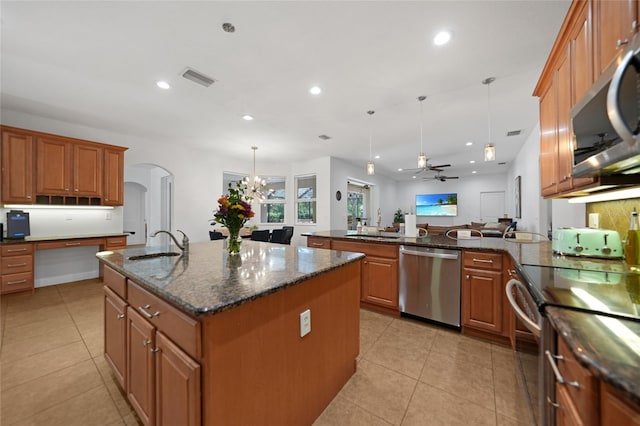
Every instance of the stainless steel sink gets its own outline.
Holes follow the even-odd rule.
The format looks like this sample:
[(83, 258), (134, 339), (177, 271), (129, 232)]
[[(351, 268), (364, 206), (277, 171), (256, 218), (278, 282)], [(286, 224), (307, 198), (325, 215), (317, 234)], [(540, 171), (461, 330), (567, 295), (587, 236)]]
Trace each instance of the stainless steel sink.
[(131, 260), (138, 260), (151, 259), (160, 257), (164, 257), (179, 256), (180, 254), (181, 253), (171, 252), (159, 252), (157, 253), (153, 253), (141, 255), (130, 256), (128, 259)]

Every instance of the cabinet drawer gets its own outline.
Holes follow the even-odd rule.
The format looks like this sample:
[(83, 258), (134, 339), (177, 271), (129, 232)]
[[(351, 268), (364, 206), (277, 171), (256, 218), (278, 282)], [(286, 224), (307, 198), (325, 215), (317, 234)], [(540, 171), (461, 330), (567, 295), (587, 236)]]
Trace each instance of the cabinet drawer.
[(87, 238), (85, 239), (74, 239), (58, 241), (41, 242), (37, 243), (37, 250), (51, 249), (66, 248), (86, 246), (99, 246), (104, 244), (104, 238)]
[(31, 272), (33, 269), (33, 255), (24, 255), (22, 256), (15, 256), (4, 258), (2, 258), (0, 262), (1, 266), (1, 274), (15, 274), (25, 272)]
[(25, 255), (33, 253), (33, 244), (7, 244), (9, 245), (4, 245), (0, 248), (0, 252), (3, 257)]
[(111, 268), (104, 266), (103, 279), (104, 285), (108, 287), (125, 300), (127, 298), (127, 294), (126, 277), (117, 272)]
[(199, 359), (201, 354), (200, 327), (200, 323), (194, 319), (189, 317), (156, 296), (143, 289), (129, 280), (127, 285), (128, 297), (128, 301), (132, 308), (144, 317), (177, 344), (186, 352), (194, 358)]
[(327, 238), (311, 237), (307, 237), (307, 246), (313, 248), (317, 248), (330, 249), (331, 247), (331, 239)]
[[(597, 391), (597, 381), (586, 368), (582, 367), (575, 358), (567, 345), (562, 338), (558, 338), (558, 354), (564, 358), (558, 360), (557, 364), (561, 374), (567, 383), (563, 385), (575, 406), (577, 411), (583, 420), (584, 424), (590, 424), (589, 419), (596, 419), (598, 414), (597, 405), (599, 398)], [(570, 382), (577, 382), (578, 387), (569, 385)]]
[(105, 250), (125, 249), (127, 244), (127, 239), (126, 235), (121, 237), (110, 237), (106, 238), (105, 246)]
[(350, 241), (340, 240), (332, 240), (332, 249), (335, 250), (357, 252), (365, 253), (367, 256), (371, 256), (395, 259), (398, 259), (398, 244), (388, 244)]
[(0, 291), (3, 293), (33, 289), (34, 285), (33, 274), (32, 272), (26, 272), (24, 273), (20, 273), (5, 275), (2, 276), (1, 279)]
[(463, 266), (466, 267), (478, 268), (496, 270), (502, 271), (502, 254), (498, 253), (468, 251), (463, 252)]

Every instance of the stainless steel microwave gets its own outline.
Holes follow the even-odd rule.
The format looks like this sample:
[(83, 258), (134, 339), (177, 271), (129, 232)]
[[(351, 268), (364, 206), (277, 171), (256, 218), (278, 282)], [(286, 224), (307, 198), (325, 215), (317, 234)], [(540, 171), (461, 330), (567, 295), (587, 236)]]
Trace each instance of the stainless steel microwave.
[(578, 101), (571, 112), (573, 129), (575, 137), (573, 154), (574, 164), (572, 173), (574, 177), (589, 176), (602, 176), (618, 174), (640, 174), (640, 34), (637, 34), (623, 54), (612, 64), (608, 67), (583, 98)]

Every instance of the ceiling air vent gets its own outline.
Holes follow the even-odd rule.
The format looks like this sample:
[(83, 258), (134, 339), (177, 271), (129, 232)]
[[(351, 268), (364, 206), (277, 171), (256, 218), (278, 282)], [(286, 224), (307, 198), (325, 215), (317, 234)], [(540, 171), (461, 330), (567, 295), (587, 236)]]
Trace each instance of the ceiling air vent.
[(187, 67), (181, 75), (185, 78), (192, 81), (205, 87), (209, 87), (215, 80), (193, 69)]
[(506, 135), (507, 136), (517, 136), (521, 134), (522, 132), (521, 128), (520, 130), (516, 130), (508, 131)]
[(323, 134), (318, 136), (319, 138), (325, 141), (331, 139), (331, 137), (325, 134)]

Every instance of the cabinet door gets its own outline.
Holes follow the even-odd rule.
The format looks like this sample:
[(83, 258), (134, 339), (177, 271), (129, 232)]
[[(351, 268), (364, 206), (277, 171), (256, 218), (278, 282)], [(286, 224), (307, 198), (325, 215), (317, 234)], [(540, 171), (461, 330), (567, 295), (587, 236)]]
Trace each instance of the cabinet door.
[(398, 308), (398, 261), (394, 259), (387, 259), (367, 256), (364, 261), (362, 291), (362, 300), (371, 303), (396, 309)]
[(307, 239), (307, 247), (316, 248), (330, 249), (331, 247), (331, 239), (327, 238), (316, 237), (308, 236)]
[(557, 172), (558, 192), (569, 191), (572, 187), (573, 150), (572, 139), (570, 132), (571, 84), (571, 75), (570, 60), (568, 55), (569, 49), (565, 49), (566, 55), (560, 60), (556, 75), (556, 79), (557, 101), (556, 105), (557, 111), (557, 151), (558, 155)]
[(37, 137), (36, 157), (37, 161), (36, 174), (37, 180), (36, 193), (44, 195), (71, 195), (71, 147), (70, 143), (61, 139), (42, 137)]
[(123, 390), (126, 389), (126, 343), (127, 345), (126, 336), (127, 325), (126, 316), (126, 303), (105, 285), (104, 290), (105, 295), (104, 304), (104, 355), (107, 362), (110, 365), (115, 376)]
[(503, 293), (502, 272), (496, 271), (464, 268), (464, 272), (462, 300), (462, 315), (463, 325), (474, 328), (493, 332), (497, 334), (501, 334), (503, 329), (502, 308)]
[(540, 172), (541, 196), (557, 194), (557, 191), (557, 140), (556, 90), (553, 82), (546, 91), (540, 98)]
[(606, 426), (631, 425), (640, 425), (640, 407), (630, 401), (608, 385), (601, 381), (600, 392), (601, 420), (601, 425)]
[(605, 0), (595, 2), (595, 9), (597, 28), (596, 39), (598, 66), (597, 71), (599, 76), (614, 60), (617, 56), (626, 46), (631, 39), (637, 25), (636, 16), (637, 5), (636, 0), (617, 0), (615, 1)]
[(201, 422), (201, 385), (200, 366), (176, 345), (159, 331), (156, 335), (156, 402), (157, 406), (156, 419), (156, 425), (167, 425), (198, 426)]
[(127, 313), (128, 356), (127, 361), (127, 397), (144, 425), (153, 425), (155, 421), (154, 387), (155, 383), (154, 377), (155, 373), (154, 355), (155, 341), (155, 328), (133, 309), (128, 306)]
[(1, 149), (2, 165), (2, 203), (34, 203), (33, 192), (34, 158), (33, 153), (33, 137), (26, 133), (20, 133), (7, 130), (2, 130), (2, 145)]
[(104, 153), (104, 191), (103, 204), (118, 206), (123, 205), (124, 201), (123, 189), (124, 181), (124, 151), (120, 150), (105, 148)]
[(102, 197), (103, 162), (103, 148), (91, 145), (73, 144), (73, 195), (79, 196), (96, 197)]
[(567, 391), (566, 386), (556, 383), (555, 389), (556, 391), (556, 401), (559, 406), (556, 409), (556, 422), (557, 426), (580, 426), (584, 425), (577, 410), (570, 397)]

